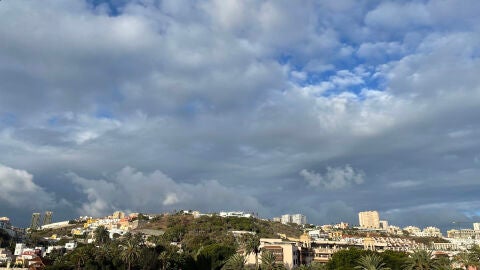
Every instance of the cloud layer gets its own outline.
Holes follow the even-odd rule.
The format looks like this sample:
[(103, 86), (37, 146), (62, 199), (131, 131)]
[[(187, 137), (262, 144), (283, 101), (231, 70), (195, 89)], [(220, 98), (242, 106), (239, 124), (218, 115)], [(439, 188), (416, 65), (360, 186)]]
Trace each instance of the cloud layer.
[[(5, 180), (1, 181), (0, 201), (8, 204), (3, 213), (25, 223), (30, 215), (17, 211), (30, 193), (41, 194), (41, 208), (52, 208), (58, 218), (71, 218), (72, 209), (78, 213), (105, 214), (115, 209), (161, 211), (178, 208), (206, 210), (254, 210), (267, 217), (289, 212), (305, 212), (312, 222), (325, 223), (342, 220), (356, 223), (356, 211), (375, 209), (400, 223), (410, 210), (415, 216), (434, 212), (429, 220), (418, 220), (419, 225), (447, 225), (450, 218), (473, 220), (480, 210), (477, 204), (480, 148), (478, 116), (480, 112), (480, 25), (478, 1), (357, 1), (351, 0), (301, 1), (191, 1), (163, 0), (102, 1), (76, 0), (71, 2), (2, 0), (0, 5), (0, 94), (0, 159)], [(27, 187), (23, 193), (12, 196), (12, 183), (21, 183)], [(284, 198), (296, 198), (293, 203)]]
[(364, 181), (364, 177), (365, 177), (363, 172), (356, 172), (351, 166), (347, 165), (343, 168), (337, 168), (327, 167), (327, 171), (325, 175), (304, 169), (300, 171), (300, 175), (307, 181), (310, 186), (317, 187), (323, 187), (329, 189), (338, 189), (346, 187), (355, 184), (362, 184)]

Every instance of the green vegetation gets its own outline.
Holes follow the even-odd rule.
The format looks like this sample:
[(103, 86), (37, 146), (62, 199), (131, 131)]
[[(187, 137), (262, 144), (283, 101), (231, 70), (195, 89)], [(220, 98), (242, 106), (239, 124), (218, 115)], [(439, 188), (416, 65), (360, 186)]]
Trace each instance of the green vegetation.
[(0, 248), (5, 248), (9, 249), (13, 253), (15, 245), (15, 239), (12, 238), (5, 230), (1, 229), (0, 230)]
[[(271, 222), (250, 218), (224, 218), (216, 216), (195, 219), (190, 215), (175, 214), (159, 216), (144, 223), (139, 229), (155, 229), (165, 231), (163, 235), (149, 237), (147, 243), (140, 234), (130, 233), (113, 239), (109, 239), (107, 230), (101, 226), (94, 231), (95, 244), (80, 245), (77, 249), (64, 255), (62, 251), (54, 252), (48, 256), (47, 261), (51, 262), (47, 269), (142, 269), (146, 270), (150, 269), (173, 270), (178, 269), (239, 270), (248, 269), (252, 270), (261, 269), (284, 269), (283, 265), (276, 262), (274, 254), (261, 250), (259, 238), (264, 237), (278, 238), (278, 234), (285, 234), (290, 237), (299, 237), (302, 233), (301, 228), (295, 225), (284, 225), (277, 222)], [(446, 257), (434, 258), (431, 253), (423, 250), (416, 251), (412, 254), (387, 250), (381, 253), (353, 248), (336, 252), (330, 261), (324, 265), (320, 264), (304, 265), (296, 268), (300, 270), (422, 270), (426, 269), (439, 270), (452, 270), (452, 262)], [(455, 261), (466, 269), (470, 266), (480, 267), (480, 247), (475, 247), (468, 251), (460, 253), (456, 256)], [(256, 258), (256, 264), (245, 266), (246, 257), (236, 251), (242, 250)], [(244, 234), (236, 239), (230, 231), (252, 231), (256, 234)], [(39, 232), (32, 232), (28, 239), (32, 242), (39, 241)], [(0, 245), (5, 246), (6, 240), (0, 240)], [(6, 239), (0, 231), (0, 239)]]
[[(337, 252), (333, 255), (331, 260), (325, 265), (328, 270), (374, 269), (387, 269), (398, 270), (403, 269), (406, 259), (407, 261), (408, 256), (405, 252), (387, 251), (381, 253), (353, 248), (352, 249), (344, 250)], [(369, 268), (374, 264), (379, 268)], [(357, 268), (362, 267), (364, 268)]]
[[(236, 254), (237, 249), (242, 248), (256, 255), (258, 262), (259, 246), (259, 237), (278, 237), (277, 233), (285, 234), (291, 237), (299, 237), (302, 233), (301, 226), (287, 225), (250, 218), (238, 218), (234, 217), (224, 218), (217, 216), (206, 216), (195, 219), (190, 215), (175, 214), (159, 216), (145, 223), (138, 229), (159, 229), (165, 232), (162, 236), (154, 236), (147, 238), (155, 245), (147, 246), (140, 234), (127, 234), (112, 240), (108, 236), (108, 231), (103, 227), (98, 227), (94, 232), (95, 244), (91, 244), (80, 246), (72, 252), (60, 257), (56, 253), (49, 258), (54, 263), (47, 269), (201, 269), (243, 269), (245, 258)], [(248, 234), (237, 239), (229, 231), (253, 231), (256, 235)], [(30, 235), (30, 239), (40, 239), (40, 232), (34, 232)], [(50, 231), (41, 235), (47, 235), (54, 232)]]

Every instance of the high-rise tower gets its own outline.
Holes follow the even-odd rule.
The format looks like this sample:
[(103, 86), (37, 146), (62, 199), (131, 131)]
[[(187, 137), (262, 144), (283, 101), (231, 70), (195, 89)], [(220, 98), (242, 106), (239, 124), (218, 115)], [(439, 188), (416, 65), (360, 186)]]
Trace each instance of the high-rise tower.
[(375, 229), (379, 229), (380, 228), (380, 224), (379, 215), (377, 211), (367, 211), (363, 212), (359, 212), (359, 224), (361, 228)]
[(43, 221), (43, 225), (47, 225), (52, 223), (52, 218), (53, 212), (49, 211), (46, 211), (44, 215)]
[(30, 229), (35, 230), (37, 230), (40, 226), (40, 213), (33, 213), (32, 216)]

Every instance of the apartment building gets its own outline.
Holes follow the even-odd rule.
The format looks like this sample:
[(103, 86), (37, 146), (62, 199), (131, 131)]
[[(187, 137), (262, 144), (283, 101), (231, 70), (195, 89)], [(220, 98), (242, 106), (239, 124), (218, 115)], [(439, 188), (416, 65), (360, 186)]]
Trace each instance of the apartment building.
[(365, 211), (363, 212), (359, 212), (359, 224), (361, 228), (370, 229), (380, 229), (380, 224), (379, 213), (376, 211)]

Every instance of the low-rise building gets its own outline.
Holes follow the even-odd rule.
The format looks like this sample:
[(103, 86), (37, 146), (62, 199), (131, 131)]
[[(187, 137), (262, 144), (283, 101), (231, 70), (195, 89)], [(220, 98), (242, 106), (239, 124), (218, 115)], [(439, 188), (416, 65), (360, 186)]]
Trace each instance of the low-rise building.
[(76, 247), (77, 249), (77, 242), (73, 241), (70, 242), (65, 244), (65, 246), (64, 246), (67, 251), (73, 251)]
[(465, 229), (457, 230), (454, 229), (452, 230), (447, 231), (447, 236), (448, 238), (461, 239), (480, 239), (480, 231), (476, 230), (469, 229)]
[(411, 235), (418, 235), (421, 231), (421, 229), (415, 226), (406, 226), (408, 227), (404, 227), (403, 230), (407, 232)]
[(429, 226), (429, 227), (424, 228), (421, 234), (417, 235), (419, 236), (428, 237), (441, 237), (443, 236), (440, 229), (436, 227)]
[[(302, 252), (302, 247), (298, 246), (298, 242), (288, 241), (282, 241), (282, 239), (260, 238), (260, 248), (262, 251), (259, 255), (259, 261), (263, 253), (267, 251), (272, 252), (275, 256), (277, 263), (283, 264), (287, 269), (292, 269), (299, 266), (301, 263), (302, 258), (301, 257), (302, 255), (307, 256), (311, 253), (306, 252), (307, 248)], [(247, 264), (251, 265), (255, 264), (255, 255), (251, 253), (246, 255)], [(307, 258), (303, 258), (306, 264), (310, 259)]]
[(10, 250), (9, 250), (5, 248), (0, 248), (0, 263), (3, 264), (7, 264), (5, 263), (13, 261), (14, 257)]
[(219, 213), (219, 216), (224, 217), (242, 217), (247, 218), (256, 217), (253, 214), (249, 213), (241, 212), (241, 211), (223, 212), (223, 211)]

